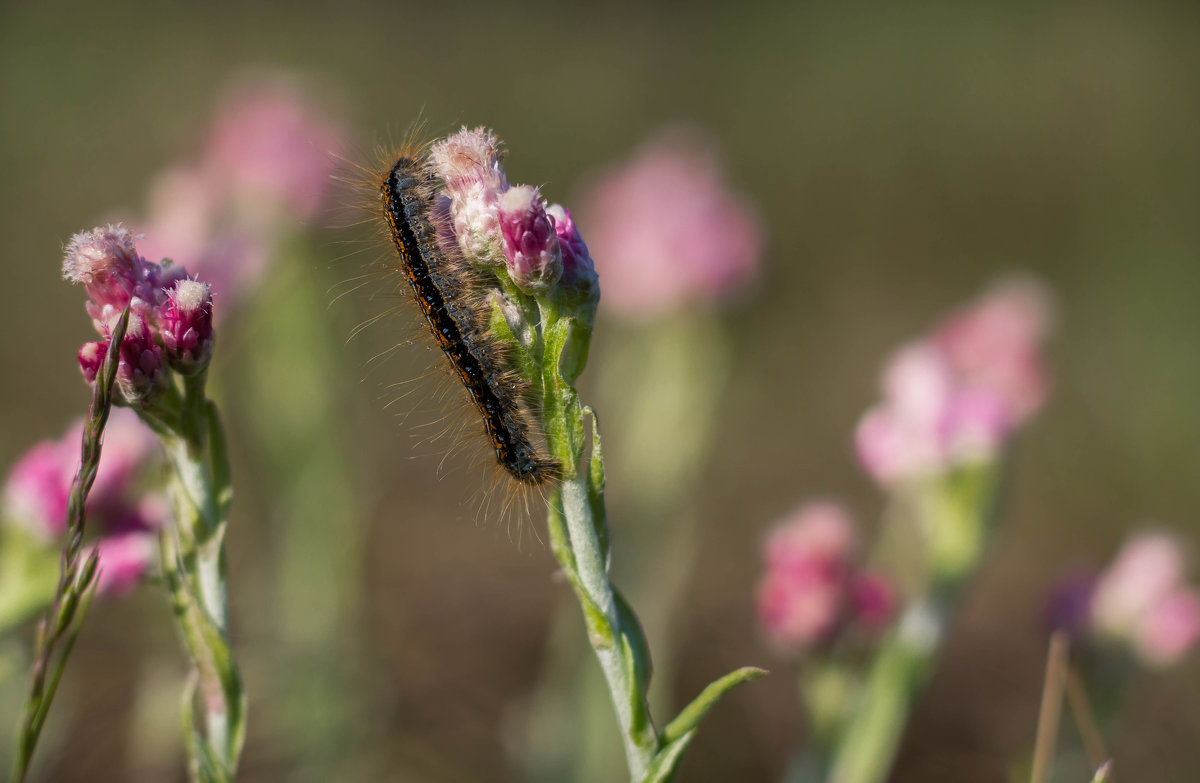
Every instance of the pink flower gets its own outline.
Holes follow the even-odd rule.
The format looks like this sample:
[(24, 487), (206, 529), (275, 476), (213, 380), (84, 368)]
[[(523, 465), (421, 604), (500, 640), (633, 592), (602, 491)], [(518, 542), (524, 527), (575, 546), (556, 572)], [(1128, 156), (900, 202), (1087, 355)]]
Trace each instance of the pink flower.
[(1011, 278), (995, 285), (981, 298), (951, 315), (935, 332), (933, 340), (943, 352), (963, 385), (984, 390), (1000, 398), (1015, 424), (1023, 422), (1044, 403), (1048, 388), (1047, 373), (1039, 347), (1049, 334), (1053, 318), (1050, 296), (1043, 285), (1031, 278)]
[(510, 186), (501, 166), (500, 142), (493, 132), (482, 127), (469, 130), (464, 126), (459, 132), (434, 144), (430, 151), (429, 159), (433, 170), (444, 183), (454, 235), (465, 257), (480, 266), (499, 265), (505, 263), (507, 256), (500, 223), (500, 199)]
[(604, 300), (610, 309), (626, 317), (648, 318), (693, 303), (717, 303), (738, 291), (756, 276), (764, 241), (758, 214), (725, 184), (718, 158), (711, 144), (696, 131), (675, 129), (661, 132), (645, 143), (629, 162), (605, 173), (582, 200), (581, 222), (588, 227), (591, 251), (604, 282)]
[(131, 403), (145, 400), (165, 387), (167, 382), (164, 372), (162, 348), (155, 342), (155, 336), (150, 324), (139, 313), (130, 313), (127, 328), (119, 350), (119, 362), (117, 372), (117, 382), (124, 398)]
[(757, 595), (759, 621), (771, 642), (784, 650), (798, 651), (827, 641), (847, 623), (855, 623), (868, 630), (877, 630), (891, 618), (893, 598), (890, 586), (878, 575), (856, 572), (853, 560), (856, 541), (855, 522), (841, 505), (825, 501), (803, 505), (769, 534), (764, 547), (765, 573), (759, 585)]
[(958, 311), (930, 335), (897, 351), (887, 364), (883, 383), (884, 399), (865, 414), (858, 426), (855, 438), (860, 464), (880, 483), (888, 485), (939, 475), (958, 465), (989, 462), (997, 457), (1017, 425), (1027, 419), (1044, 400), (1046, 383), (1039, 347), (1048, 329), (1049, 314), (1044, 294), (1029, 281), (1003, 282), (973, 305)]
[[(62, 534), (66, 526), (66, 513), (71, 485), (79, 467), (82, 421), (72, 424), (60, 440), (39, 442), (20, 459), (11, 472), (4, 488), (4, 517), (23, 525), (40, 537), (48, 539)], [(100, 464), (88, 501), (88, 512), (98, 514), (105, 520), (128, 517), (124, 511), (128, 504), (126, 498), (134, 475), (144, 468), (156, 449), (156, 439), (131, 410), (124, 408), (113, 408), (105, 432)]]
[(535, 188), (523, 185), (510, 188), (499, 198), (498, 215), (505, 257), (511, 278), (521, 289), (537, 292), (546, 292), (559, 281), (564, 268), (554, 221), (547, 215), (544, 202)]
[(328, 191), (335, 158), (342, 145), (342, 132), (322, 115), (297, 88), (281, 80), (269, 80), (247, 84), (231, 93), (219, 109), (211, 130), (204, 159), (216, 179), (226, 184), (232, 196), (242, 204), (280, 211), (304, 220), (312, 217), (322, 204)]
[(165, 355), (172, 368), (185, 375), (193, 374), (207, 366), (213, 350), (213, 306), (211, 288), (207, 284), (186, 279), (178, 282), (167, 294), (167, 300), (159, 315)]
[(208, 143), (198, 159), (176, 165), (165, 171), (151, 188), (147, 221), (143, 226), (142, 250), (151, 258), (169, 257), (199, 274), (212, 286), (224, 313), (231, 309), (230, 305), (256, 286), (289, 222), (311, 219), (327, 200), (336, 155), (343, 146), (344, 132), (296, 88), (281, 79), (251, 82), (234, 91), (220, 107), (210, 129)]
[(1131, 637), (1138, 625), (1181, 584), (1184, 576), (1184, 559), (1181, 544), (1172, 536), (1163, 532), (1144, 532), (1132, 537), (1125, 543), (1112, 564), (1098, 579), (1093, 604), (1093, 620), (1098, 630), (1116, 637)]
[(1139, 626), (1134, 637), (1135, 649), (1144, 661), (1153, 666), (1161, 667), (1170, 665), (1181, 659), (1200, 639), (1200, 596), (1195, 589), (1179, 588), (1171, 592), (1155, 605)]
[(101, 539), (96, 546), (99, 552), (99, 575), (96, 589), (99, 594), (114, 595), (125, 594), (138, 584), (156, 558), (157, 550), (157, 534), (149, 531), (133, 531), (112, 535)]

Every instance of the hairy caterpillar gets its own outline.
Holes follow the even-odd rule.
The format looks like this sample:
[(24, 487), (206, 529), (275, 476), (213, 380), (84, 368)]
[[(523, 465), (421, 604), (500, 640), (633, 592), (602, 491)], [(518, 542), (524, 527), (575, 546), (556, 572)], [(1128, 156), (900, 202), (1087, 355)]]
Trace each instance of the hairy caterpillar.
[(510, 366), (507, 347), (488, 331), (487, 296), (489, 274), (472, 266), (461, 254), (456, 244), (445, 241), (448, 217), (436, 215), (436, 196), (440, 182), (430, 169), (427, 154), (405, 150), (386, 168), (378, 187), (379, 207), (397, 256), (398, 271), (407, 279), (427, 326), (479, 413), (498, 464), (521, 484), (537, 486), (557, 478), (561, 470), (557, 462), (544, 454), (534, 437), (531, 422), (534, 399), (530, 383)]

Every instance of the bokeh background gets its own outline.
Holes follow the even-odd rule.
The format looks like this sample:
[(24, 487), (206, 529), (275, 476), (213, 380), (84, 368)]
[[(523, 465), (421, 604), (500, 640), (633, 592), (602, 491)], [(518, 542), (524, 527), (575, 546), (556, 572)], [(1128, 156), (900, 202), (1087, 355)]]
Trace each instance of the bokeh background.
[[(838, 493), (869, 521), (883, 500), (854, 463), (850, 432), (876, 393), (878, 367), (890, 349), (1006, 270), (1033, 270), (1056, 290), (1061, 316), (1053, 346), (1054, 399), (1019, 444), (1003, 526), (957, 620), (936, 677), (909, 725), (894, 781), (1004, 781), (1032, 742), (1046, 643), (1038, 619), (1043, 592), (1065, 566), (1103, 564), (1135, 522), (1153, 519), (1200, 544), (1200, 360), (1200, 9), (1189, 3), (1026, 3), (681, 4), (528, 5), (347, 2), (338, 4), (3, 3), (0, 7), (0, 255), (4, 260), (0, 336), (0, 465), (8, 465), (34, 440), (57, 434), (87, 403), (73, 353), (89, 333), (80, 293), (59, 280), (61, 246), (72, 233), (114, 216), (140, 213), (155, 173), (198, 146), (218, 97), (246, 69), (291, 72), (343, 119), (360, 151), (421, 115), (431, 135), (473, 123), (495, 127), (511, 151), (506, 170), (569, 205), (592, 172), (624, 156), (659, 125), (684, 120), (706, 128), (724, 152), (729, 180), (760, 208), (769, 237), (761, 281), (726, 313), (736, 359), (701, 486), (697, 566), (671, 623), (674, 691), (687, 698), (719, 673), (754, 662), (776, 673), (729, 696), (704, 724), (681, 779), (690, 781), (777, 780), (802, 732), (788, 663), (772, 657), (753, 625), (761, 532), (805, 495)], [(342, 258), (357, 233), (333, 213), (317, 221), (300, 252), (284, 255), (218, 352), (219, 394), (235, 444), (236, 511), (231, 536), (235, 640), (253, 705), (243, 780), (516, 781), (515, 736), (541, 670), (553, 614), (567, 597), (533, 519), (523, 534), (478, 519), (466, 499), (478, 481), (453, 469), (435, 482), (439, 462), (386, 407), (386, 384), (419, 376), (429, 359), (419, 346), (372, 370), (367, 361), (397, 340), (386, 324), (346, 339), (380, 304), (364, 296), (334, 297), (361, 262)], [(175, 725), (181, 661), (160, 590), (94, 607), (49, 725), (42, 780), (182, 780)], [(1114, 744), (1127, 780), (1193, 781), (1200, 767), (1200, 661), (1138, 681)], [(606, 318), (602, 304), (584, 395), (605, 375)], [(307, 629), (297, 607), (316, 607), (326, 624)], [(629, 535), (614, 513), (615, 558)], [(314, 409), (337, 427), (309, 427)], [(299, 500), (295, 486), (321, 487)], [(624, 488), (609, 484), (615, 509)]]

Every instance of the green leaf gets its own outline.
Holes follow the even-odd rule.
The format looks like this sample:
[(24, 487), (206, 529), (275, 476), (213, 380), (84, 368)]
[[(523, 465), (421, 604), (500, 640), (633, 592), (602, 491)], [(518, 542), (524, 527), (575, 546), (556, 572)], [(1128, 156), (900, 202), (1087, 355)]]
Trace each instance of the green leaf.
[(666, 726), (663, 733), (663, 742), (669, 745), (695, 729), (707, 713), (726, 692), (743, 683), (765, 676), (768, 672), (763, 669), (755, 667), (744, 667), (728, 674), (707, 686), (679, 715)]
[(606, 480), (601, 439), (597, 414), (590, 406), (583, 406), (583, 413), (591, 418), (592, 443), (588, 474), (588, 500), (592, 515), (593, 524), (601, 547), (603, 557), (607, 563), (610, 556), (610, 539), (605, 504)]
[(740, 684), (765, 676), (769, 672), (755, 667), (743, 667), (712, 683), (665, 728), (662, 737), (663, 747), (656, 755), (641, 783), (666, 783), (673, 780), (683, 755), (693, 738), (699, 723), (707, 713), (725, 693)]

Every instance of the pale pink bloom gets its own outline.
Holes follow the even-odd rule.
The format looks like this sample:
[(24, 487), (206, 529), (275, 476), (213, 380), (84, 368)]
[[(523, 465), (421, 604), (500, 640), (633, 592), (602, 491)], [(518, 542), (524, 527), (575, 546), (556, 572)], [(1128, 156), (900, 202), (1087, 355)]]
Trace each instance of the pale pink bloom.
[(430, 150), (430, 162), (449, 193), (454, 194), (475, 185), (482, 185), (488, 190), (496, 194), (504, 192), (508, 187), (506, 176), (501, 166), (502, 152), (500, 142), (494, 132), (482, 126), (472, 129), (463, 126), (460, 131), (434, 144)]
[(1134, 637), (1135, 649), (1144, 661), (1153, 666), (1168, 666), (1178, 661), (1192, 648), (1200, 637), (1200, 594), (1189, 588), (1179, 588), (1172, 591), (1154, 606), (1136, 629)]
[(746, 286), (757, 274), (763, 246), (763, 232), (758, 213), (726, 184), (715, 148), (702, 134), (689, 130), (674, 129), (661, 132), (642, 145), (630, 161), (603, 174), (581, 201), (579, 220), (588, 228), (589, 246), (603, 285), (605, 307), (626, 317), (647, 318), (694, 303), (709, 304), (726, 299)]
[(549, 291), (559, 280), (564, 269), (554, 222), (548, 213), (537, 189), (530, 186), (520, 185), (509, 189), (499, 198), (498, 211), (505, 258), (511, 278), (522, 289), (537, 292)]
[(1050, 296), (1042, 284), (1029, 278), (1013, 278), (996, 284), (977, 300), (951, 315), (935, 332), (933, 340), (944, 353), (962, 384), (987, 390), (1001, 398), (1015, 423), (1024, 421), (1043, 404), (1047, 393), (1048, 381), (1040, 346), (1048, 335), (1053, 319)]
[(62, 268), (64, 279), (76, 284), (82, 284), (89, 298), (86, 308), (100, 334), (106, 335), (111, 323), (127, 305), (144, 316), (160, 301), (159, 279), (162, 273), (158, 265), (148, 262), (138, 254), (133, 233), (121, 224), (111, 224), (73, 235), (66, 249)]
[(297, 89), (281, 80), (261, 80), (234, 91), (221, 105), (210, 129), (207, 145), (199, 159), (167, 169), (152, 186), (140, 246), (149, 259), (168, 257), (198, 274), (211, 285), (225, 313), (231, 309), (229, 305), (255, 287), (265, 272), (274, 248), (291, 222), (311, 219), (327, 200), (337, 153), (343, 146), (344, 132)]
[(1112, 565), (1101, 575), (1097, 583), (1092, 609), (1093, 623), (1101, 632), (1117, 637), (1130, 638), (1143, 620), (1182, 583), (1184, 576), (1184, 558), (1181, 545), (1176, 538), (1164, 532), (1147, 532), (1133, 536), (1123, 546)]
[(328, 192), (336, 156), (342, 145), (342, 132), (308, 101), (300, 91), (280, 80), (249, 84), (233, 92), (223, 103), (212, 126), (204, 159), (215, 177), (226, 184), (234, 198), (243, 206), (248, 203), (283, 212), (302, 220), (312, 217), (322, 204)]
[(883, 381), (884, 399), (865, 414), (857, 428), (855, 440), (860, 463), (880, 483), (888, 485), (940, 475), (957, 465), (994, 461), (1017, 426), (1042, 403), (1046, 387), (1040, 349), (1050, 323), (1044, 294), (1031, 282), (1005, 282), (953, 315), (929, 336), (898, 350), (888, 362)]

